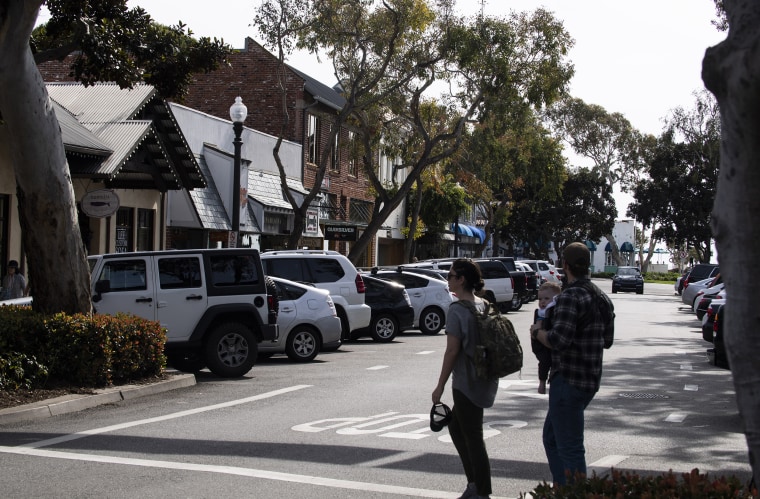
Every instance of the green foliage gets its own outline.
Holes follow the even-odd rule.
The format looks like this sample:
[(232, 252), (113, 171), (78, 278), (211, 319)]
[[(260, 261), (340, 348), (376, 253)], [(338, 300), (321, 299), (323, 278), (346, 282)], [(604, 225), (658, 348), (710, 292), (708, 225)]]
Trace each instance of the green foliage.
[(103, 81), (114, 81), (123, 88), (130, 88), (136, 83), (143, 81), (154, 86), (163, 97), (181, 98), (185, 94), (193, 73), (212, 71), (225, 61), (231, 49), (220, 40), (203, 37), (194, 40), (190, 29), (180, 22), (175, 26), (165, 26), (155, 23), (145, 10), (139, 7), (128, 9), (125, 0), (94, 2), (83, 2), (76, 0), (48, 0), (46, 4), (52, 16), (46, 24), (35, 29), (32, 35), (31, 46), (37, 63), (60, 58), (76, 52), (71, 69), (76, 80), (88, 85)]
[(38, 355), (43, 352), (46, 339), (44, 328), (43, 317), (29, 307), (15, 306), (1, 306), (0, 311), (0, 352), (25, 352), (34, 355)]
[(429, 230), (438, 233), (443, 232), (448, 225), (453, 222), (459, 214), (465, 210), (468, 206), (464, 189), (456, 183), (451, 175), (446, 175), (442, 182), (436, 182), (429, 184), (423, 189), (422, 200), (420, 211), (420, 216)]
[(98, 387), (125, 383), (161, 373), (166, 361), (163, 352), (166, 339), (165, 332), (158, 323), (129, 315), (119, 314), (115, 316), (103, 315), (90, 316), (81, 314), (67, 315), (62, 313), (46, 316), (23, 307), (0, 307), (0, 345), (4, 351), (19, 352), (22, 357), (12, 359), (4, 377), (10, 379), (19, 375), (24, 375), (15, 385), (29, 387), (44, 382), (48, 375), (57, 381), (92, 387)]
[[(695, 468), (689, 473), (676, 474), (671, 470), (664, 474), (649, 476), (641, 476), (635, 473), (612, 469), (609, 475), (598, 476), (594, 473), (587, 479), (580, 478), (569, 484), (556, 487), (545, 482), (531, 491), (532, 497), (545, 499), (576, 498), (599, 499), (604, 498), (679, 499), (683, 498), (696, 499), (748, 498), (757, 497), (757, 489), (751, 488), (749, 484), (744, 484), (735, 476), (711, 478), (706, 474), (702, 474)], [(521, 493), (519, 497), (523, 499), (530, 496)]]
[(48, 369), (37, 361), (34, 357), (30, 357), (25, 354), (16, 352), (9, 353), (0, 355), (0, 390), (10, 391), (22, 389), (31, 389), (36, 386), (43, 386), (48, 377)]
[(693, 246), (699, 261), (710, 261), (712, 236), (711, 220), (717, 185), (720, 162), (720, 146), (721, 134), (719, 110), (715, 100), (707, 91), (696, 94), (695, 108), (687, 110), (680, 108), (674, 110), (668, 124), (668, 128), (658, 139), (652, 150), (644, 172), (645, 176), (636, 183), (633, 190), (634, 202), (629, 206), (628, 215), (647, 226), (656, 228), (651, 235), (656, 239), (668, 241), (674, 246)]
[(163, 352), (166, 339), (166, 334), (158, 322), (150, 321), (134, 316), (122, 314), (115, 316), (94, 316), (104, 323), (102, 327), (109, 331), (112, 351), (119, 353), (112, 358), (112, 381), (115, 385), (146, 377), (160, 374), (166, 362)]

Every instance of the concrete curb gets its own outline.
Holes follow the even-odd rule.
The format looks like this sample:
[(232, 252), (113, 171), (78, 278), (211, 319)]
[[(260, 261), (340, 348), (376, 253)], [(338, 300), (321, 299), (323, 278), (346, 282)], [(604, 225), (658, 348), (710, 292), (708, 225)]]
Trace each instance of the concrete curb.
[(19, 422), (37, 420), (68, 413), (75, 412), (105, 404), (114, 403), (146, 396), (195, 385), (197, 380), (193, 374), (170, 374), (170, 379), (143, 385), (125, 385), (98, 390), (93, 394), (72, 394), (21, 406), (4, 409), (0, 410), (0, 425)]

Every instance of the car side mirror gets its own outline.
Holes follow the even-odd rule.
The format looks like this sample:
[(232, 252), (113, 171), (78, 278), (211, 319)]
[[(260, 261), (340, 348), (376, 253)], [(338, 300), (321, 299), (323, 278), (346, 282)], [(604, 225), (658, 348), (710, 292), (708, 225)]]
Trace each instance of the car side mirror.
[(110, 280), (100, 280), (95, 283), (95, 294), (92, 299), (93, 302), (97, 302), (101, 301), (102, 297), (102, 293), (106, 293), (110, 292)]

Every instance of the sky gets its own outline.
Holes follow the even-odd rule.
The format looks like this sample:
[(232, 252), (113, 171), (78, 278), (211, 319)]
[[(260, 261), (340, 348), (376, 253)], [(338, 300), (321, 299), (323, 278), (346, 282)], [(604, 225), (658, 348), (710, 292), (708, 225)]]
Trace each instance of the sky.
[[(641, 132), (659, 135), (663, 128), (663, 119), (676, 107), (690, 108), (694, 103), (693, 92), (704, 88), (700, 75), (702, 59), (706, 48), (716, 44), (725, 38), (725, 34), (717, 31), (710, 22), (716, 17), (713, 0), (526, 0), (457, 0), (457, 10), (464, 15), (478, 14), (482, 7), (485, 15), (506, 16), (511, 11), (532, 11), (540, 7), (551, 10), (576, 42), (569, 55), (575, 67), (575, 75), (571, 83), (570, 93), (588, 103), (601, 105), (609, 112), (620, 112)], [(181, 19), (196, 35), (221, 38), (232, 47), (241, 48), (247, 35), (260, 41), (257, 29), (251, 25), (259, 0), (217, 0), (211, 4), (199, 1), (143, 0), (128, 0), (129, 7), (141, 6), (157, 21), (164, 24), (176, 24)], [(319, 63), (311, 54), (295, 54), (287, 62), (331, 87), (335, 81), (330, 63)], [(624, 216), (625, 196), (618, 203), (620, 217)], [(571, 164), (579, 161), (568, 153)]]

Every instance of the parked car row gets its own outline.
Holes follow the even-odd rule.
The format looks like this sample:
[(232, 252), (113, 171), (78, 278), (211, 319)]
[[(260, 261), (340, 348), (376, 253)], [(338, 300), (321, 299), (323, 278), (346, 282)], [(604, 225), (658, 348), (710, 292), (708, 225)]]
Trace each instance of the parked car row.
[[(343, 342), (367, 336), (378, 342), (390, 342), (401, 332), (415, 328), (428, 335), (438, 334), (444, 327), (449, 306), (457, 297), (450, 291), (446, 277), (454, 259), (438, 260), (359, 272), (345, 256), (335, 251), (317, 250), (258, 251), (247, 249), (233, 250), (190, 250), (115, 254), (91, 256), (93, 300), (97, 312), (110, 314), (123, 312), (158, 321), (167, 329), (167, 360), (177, 369), (193, 372), (209, 367), (215, 374), (224, 377), (239, 377), (252, 367), (256, 359), (283, 353), (294, 362), (311, 362), (323, 351), (337, 350)], [(485, 297), (506, 311), (519, 309), (523, 302), (534, 299), (537, 288), (544, 279), (557, 279), (556, 271), (548, 262), (484, 259), (475, 260), (480, 266), (485, 286)], [(522, 291), (515, 294), (514, 275), (520, 275)], [(17, 305), (31, 305), (32, 297), (13, 302)], [(516, 274), (510, 274), (507, 264), (514, 264)], [(255, 311), (255, 323), (249, 320)]]
[(676, 282), (674, 286), (675, 293), (681, 295), (681, 300), (683, 304), (688, 306), (697, 319), (701, 321), (702, 339), (711, 345), (707, 350), (708, 362), (717, 367), (728, 369), (729, 367), (723, 340), (723, 318), (726, 302), (726, 291), (721, 276), (718, 264), (697, 264), (692, 268), (686, 270)]

